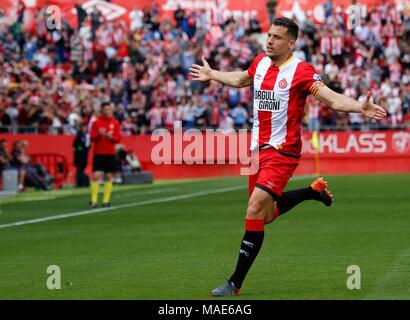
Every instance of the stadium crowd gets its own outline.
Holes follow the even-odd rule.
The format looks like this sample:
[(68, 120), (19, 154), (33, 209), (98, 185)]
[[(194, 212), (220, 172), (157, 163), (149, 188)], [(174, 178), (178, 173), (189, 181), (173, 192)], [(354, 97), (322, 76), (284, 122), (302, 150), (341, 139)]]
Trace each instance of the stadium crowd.
[[(0, 11), (0, 132), (74, 134), (81, 123), (87, 124), (98, 111), (102, 102), (109, 101), (115, 106), (115, 116), (120, 122), (123, 135), (143, 134), (162, 127), (172, 130), (175, 120), (184, 128), (250, 128), (252, 119), (252, 97), (250, 88), (232, 89), (213, 82), (207, 85), (189, 80), (188, 69), (192, 63), (200, 63), (201, 54), (205, 55), (211, 66), (224, 71), (247, 68), (252, 60), (263, 48), (255, 36), (261, 32), (260, 23), (255, 15), (248, 22), (243, 19), (217, 19), (210, 25), (206, 10), (187, 12), (180, 8), (175, 11), (173, 19), (160, 21), (160, 9), (157, 4), (149, 8), (135, 8), (131, 13), (131, 21), (129, 26), (123, 21), (108, 21), (96, 10), (89, 14), (77, 4), (78, 27), (74, 28), (63, 18), (61, 30), (48, 30), (46, 23), (46, 9), (40, 10), (36, 15), (34, 32), (22, 31), (25, 7), (21, 5), (15, 20), (11, 21)], [(361, 100), (370, 88), (377, 104), (387, 107), (388, 119), (380, 124), (370, 123), (359, 114), (339, 114), (320, 104), (317, 100), (308, 98), (304, 125), (309, 129), (366, 129), (371, 127), (394, 128), (402, 126), (409, 122), (410, 88), (410, 12), (394, 6), (387, 1), (379, 6), (369, 8), (363, 18), (356, 21), (355, 27), (349, 30), (345, 9), (335, 5), (329, 0), (324, 5), (326, 24), (314, 24), (312, 15), (308, 11), (304, 20), (299, 22), (300, 33), (294, 53), (300, 59), (311, 62), (321, 74), (328, 86), (337, 91)]]

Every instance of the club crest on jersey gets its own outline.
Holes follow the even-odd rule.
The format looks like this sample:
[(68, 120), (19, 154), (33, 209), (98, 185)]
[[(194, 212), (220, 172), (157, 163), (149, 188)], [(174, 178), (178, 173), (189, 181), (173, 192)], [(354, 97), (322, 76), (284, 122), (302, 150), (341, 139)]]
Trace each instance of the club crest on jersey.
[(284, 79), (280, 80), (278, 86), (280, 87), (278, 88), (284, 89), (286, 88), (288, 84), (286, 80), (287, 79)]
[(262, 79), (262, 75), (260, 74), (256, 74), (255, 77), (256, 80), (261, 80)]

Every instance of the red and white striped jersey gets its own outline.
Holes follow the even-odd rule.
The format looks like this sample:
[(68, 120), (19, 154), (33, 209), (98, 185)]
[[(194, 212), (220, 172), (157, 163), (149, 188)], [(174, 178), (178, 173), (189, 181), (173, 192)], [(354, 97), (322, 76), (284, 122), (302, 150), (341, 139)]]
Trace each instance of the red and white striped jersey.
[(253, 61), (248, 70), (249, 76), (253, 79), (254, 91), (254, 104), (253, 109), (254, 117), (252, 133), (251, 150), (257, 150), (260, 146), (268, 144), (272, 146), (283, 153), (295, 156), (300, 156), (302, 146), (301, 137), (301, 127), (306, 99), (309, 94), (316, 95), (317, 91), (316, 82), (322, 79), (311, 64), (302, 61), (293, 55), (284, 63), (280, 66), (271, 66), (271, 59), (264, 54), (260, 54)]

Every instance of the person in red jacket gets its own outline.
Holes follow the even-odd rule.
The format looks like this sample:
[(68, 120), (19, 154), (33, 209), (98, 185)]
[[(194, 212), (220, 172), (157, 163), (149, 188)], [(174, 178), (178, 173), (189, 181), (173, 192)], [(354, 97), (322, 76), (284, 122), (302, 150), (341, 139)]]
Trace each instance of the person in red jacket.
[(101, 107), (101, 116), (92, 124), (91, 131), (91, 141), (94, 145), (93, 170), (91, 185), (91, 195), (90, 208), (94, 208), (97, 206), (99, 189), (99, 182), (105, 173), (105, 180), (103, 196), (103, 207), (109, 207), (113, 184), (113, 174), (116, 169), (116, 156), (115, 145), (121, 141), (120, 124), (113, 116), (113, 109), (110, 103), (103, 103)]

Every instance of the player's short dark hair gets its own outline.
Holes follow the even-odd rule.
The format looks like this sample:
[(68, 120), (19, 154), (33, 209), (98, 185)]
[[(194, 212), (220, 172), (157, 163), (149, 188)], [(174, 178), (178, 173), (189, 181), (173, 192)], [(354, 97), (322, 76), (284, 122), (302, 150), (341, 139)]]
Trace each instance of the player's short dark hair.
[(108, 102), (103, 102), (101, 105), (101, 109), (105, 108), (104, 107), (110, 106), (112, 105)]
[(299, 31), (299, 27), (298, 26), (295, 22), (288, 18), (284, 17), (278, 17), (280, 18), (275, 18), (272, 24), (276, 26), (282, 26), (287, 28), (287, 35), (292, 38), (292, 39), (297, 40)]

